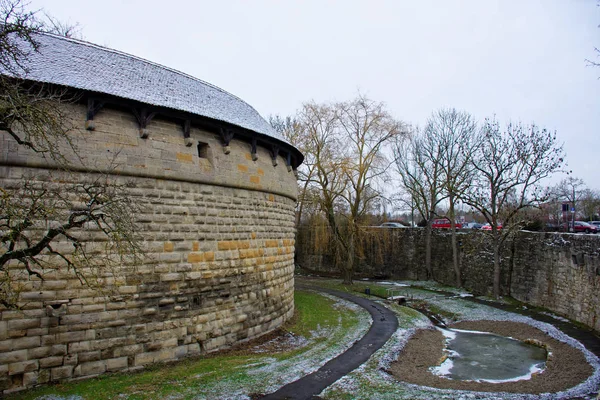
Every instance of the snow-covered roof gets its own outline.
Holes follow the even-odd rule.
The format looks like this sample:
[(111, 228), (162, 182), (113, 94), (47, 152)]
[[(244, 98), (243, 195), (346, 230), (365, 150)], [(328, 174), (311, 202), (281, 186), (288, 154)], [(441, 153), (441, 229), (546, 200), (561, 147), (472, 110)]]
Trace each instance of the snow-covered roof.
[(288, 144), (286, 140), (265, 121), (254, 108), (237, 97), (215, 86), (186, 74), (134, 56), (90, 43), (50, 34), (35, 34), (34, 39), (39, 45), (39, 51), (31, 51), (26, 60), (27, 73), (23, 77), (30, 80), (54, 84), (111, 95), (156, 106), (165, 107), (229, 123), (271, 137)]

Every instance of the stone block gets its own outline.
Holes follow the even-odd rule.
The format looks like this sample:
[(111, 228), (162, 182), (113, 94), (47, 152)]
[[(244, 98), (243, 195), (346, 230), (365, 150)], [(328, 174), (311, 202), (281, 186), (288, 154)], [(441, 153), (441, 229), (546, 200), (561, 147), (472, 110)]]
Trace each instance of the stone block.
[(20, 350), (16, 351), (0, 353), (0, 364), (5, 364), (21, 362), (22, 362), (28, 359), (27, 358), (28, 350)]
[(86, 339), (86, 332), (84, 331), (77, 331), (73, 332), (65, 332), (57, 334), (57, 343), (64, 343), (77, 342), (82, 341)]
[(10, 332), (10, 330), (25, 330), (33, 328), (37, 328), (40, 327), (41, 322), (39, 318), (35, 318), (37, 319), (26, 319), (10, 320), (9, 319), (7, 328)]
[(176, 281), (182, 281), (183, 279), (183, 274), (179, 273), (169, 273), (165, 274), (162, 274), (161, 277), (161, 281), (167, 282)]
[(101, 361), (88, 362), (80, 364), (76, 368), (80, 369), (76, 375), (78, 376), (82, 376), (97, 375), (106, 372), (106, 361)]
[(74, 367), (72, 365), (68, 365), (68, 366), (57, 367), (51, 369), (51, 377), (50, 377), (52, 381), (57, 381), (69, 378), (73, 376), (73, 371)]
[(128, 357), (117, 357), (119, 358), (114, 358), (106, 360), (107, 371), (115, 371), (125, 369), (128, 367)]
[(26, 361), (17, 362), (8, 364), (8, 374), (11, 375), (21, 374), (25, 372), (37, 371), (39, 367), (39, 362), (36, 360), (28, 360)]
[(77, 359), (78, 363), (82, 363), (86, 362), (97, 361), (101, 359), (101, 352), (99, 351), (91, 351), (89, 352), (82, 352), (77, 354)]
[(8, 338), (8, 322), (6, 321), (0, 321), (0, 340), (4, 340)]
[(34, 336), (30, 337), (25, 337), (14, 339), (10, 341), (13, 349), (15, 350), (35, 348), (35, 347), (39, 347), (41, 342), (41, 337), (39, 336)]
[[(23, 375), (23, 386), (26, 387), (31, 387), (38, 384), (38, 376), (39, 376), (37, 371), (33, 371), (35, 372), (28, 372)], [(40, 382), (43, 383), (45, 382)]]
[(55, 357), (51, 357), (43, 358), (39, 360), (39, 364), (40, 368), (47, 368), (59, 366), (63, 365), (63, 357), (61, 356), (53, 356)]

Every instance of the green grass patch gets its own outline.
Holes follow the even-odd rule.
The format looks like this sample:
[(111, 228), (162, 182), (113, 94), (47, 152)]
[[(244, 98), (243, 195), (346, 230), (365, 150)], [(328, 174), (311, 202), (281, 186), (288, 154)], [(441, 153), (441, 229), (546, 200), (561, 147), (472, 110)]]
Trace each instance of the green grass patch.
[(331, 353), (341, 343), (351, 343), (362, 335), (360, 330), (365, 321), (359, 317), (359, 311), (338, 305), (336, 301), (315, 292), (296, 290), (295, 295), (296, 313), (292, 323), (286, 325), (285, 329), (295, 335), (304, 337), (310, 341), (308, 345), (285, 352), (272, 354), (218, 355), (208, 355), (204, 357), (186, 359), (175, 363), (156, 365), (136, 373), (119, 373), (81, 381), (47, 386), (11, 395), (5, 398), (18, 400), (35, 399), (45, 395), (51, 395), (65, 397), (76, 395), (88, 400), (113, 399), (187, 399), (207, 397), (215, 397), (218, 393), (224, 396), (247, 395), (258, 393), (265, 393), (266, 389), (287, 383), (284, 377), (299, 375), (293, 369), (304, 362), (312, 366), (323, 364), (324, 360), (336, 355)]

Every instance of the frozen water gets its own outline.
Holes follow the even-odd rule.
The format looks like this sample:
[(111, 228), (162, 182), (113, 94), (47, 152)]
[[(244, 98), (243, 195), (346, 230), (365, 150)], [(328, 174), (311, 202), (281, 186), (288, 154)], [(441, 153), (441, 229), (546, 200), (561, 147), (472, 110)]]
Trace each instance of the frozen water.
[(439, 366), (432, 368), (433, 373), (450, 379), (498, 383), (530, 379), (533, 374), (543, 371), (548, 354), (544, 348), (526, 343), (515, 339), (485, 332), (458, 330), (452, 330), (440, 329), (447, 338), (447, 359)]

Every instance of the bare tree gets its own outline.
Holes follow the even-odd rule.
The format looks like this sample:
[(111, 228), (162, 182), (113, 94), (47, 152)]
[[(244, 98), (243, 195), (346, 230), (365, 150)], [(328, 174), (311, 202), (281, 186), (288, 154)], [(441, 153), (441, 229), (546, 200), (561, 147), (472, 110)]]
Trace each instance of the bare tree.
[(43, 21), (43, 30), (49, 33), (51, 33), (69, 38), (78, 39), (83, 39), (83, 36), (81, 32), (81, 26), (77, 23), (73, 24), (58, 20), (49, 14), (44, 12), (45, 21)]
[[(596, 67), (600, 67), (600, 62), (588, 59), (585, 60), (588, 65), (589, 66)], [(594, 50), (596, 54), (596, 57), (600, 57), (600, 49), (596, 47)], [(598, 1), (597, 4), (598, 7), (600, 7), (600, 1)], [(599, 26), (600, 28), (600, 25)]]
[[(0, 134), (5, 137), (5, 142), (22, 147), (46, 160), (45, 176), (22, 175), (17, 179), (4, 179), (0, 194), (0, 303), (7, 307), (17, 307), (22, 276), (43, 280), (46, 273), (62, 268), (70, 271), (89, 287), (98, 288), (116, 283), (115, 272), (118, 267), (126, 269), (139, 261), (142, 254), (134, 218), (137, 208), (127, 195), (128, 184), (113, 178), (110, 170), (94, 171), (81, 164), (73, 139), (75, 135), (64, 111), (66, 105), (78, 97), (63, 90), (27, 81), (27, 56), (39, 49), (35, 35), (44, 27), (33, 12), (28, 12), (19, 0), (0, 0), (0, 18), (3, 22), (0, 29)], [(90, 172), (85, 177), (72, 171), (86, 167)]]
[(472, 154), (475, 148), (476, 124), (473, 118), (470, 114), (452, 109), (440, 109), (432, 114), (427, 123), (425, 129), (427, 136), (438, 142), (439, 148), (439, 154), (431, 154), (440, 157), (439, 163), (442, 172), (440, 178), (443, 191), (443, 197), (447, 198), (448, 204), (448, 211), (447, 216), (450, 221), (451, 231), (451, 239), (453, 258), (453, 265), (456, 287), (462, 287), (462, 281), (456, 234), (456, 204), (458, 200), (469, 187), (474, 175), (474, 169), (472, 165)]
[(432, 222), (436, 214), (436, 209), (445, 198), (443, 180), (443, 173), (442, 156), (443, 150), (441, 142), (437, 138), (432, 130), (426, 130), (422, 131), (416, 130), (411, 136), (409, 140), (397, 140), (393, 150), (396, 165), (396, 169), (400, 176), (403, 188), (409, 194), (420, 214), (427, 222), (425, 229), (425, 266), (427, 279), (433, 279), (433, 271), (431, 259)]
[(382, 103), (375, 102), (359, 95), (355, 100), (333, 104), (317, 104), (313, 102), (304, 104), (297, 117), (302, 126), (301, 133), (302, 143), (300, 147), (306, 155), (305, 180), (302, 190), (307, 194), (317, 193), (314, 199), (318, 201), (319, 208), (325, 216), (334, 240), (337, 263), (341, 270), (345, 283), (351, 284), (357, 260), (359, 238), (361, 234), (361, 224), (365, 222), (366, 214), (376, 206), (381, 195), (377, 183), (384, 175), (390, 162), (385, 158), (383, 149), (395, 137), (401, 134), (403, 125), (389, 115)]
[(54, 183), (58, 177), (69, 179), (68, 173), (56, 173), (45, 176), (24, 176), (15, 183), (15, 188), (8, 185), (0, 190), (0, 270), (2, 274), (0, 281), (0, 303), (9, 308), (17, 304), (19, 290), (18, 279), (23, 267), (29, 275), (44, 280), (44, 271), (52, 271), (61, 266), (66, 266), (82, 283), (91, 288), (102, 290), (118, 276), (120, 267), (139, 264), (143, 252), (139, 245), (140, 239), (136, 234), (135, 216), (139, 210), (127, 193), (127, 183), (117, 184), (106, 174), (89, 174), (85, 179), (75, 183)]
[(296, 216), (296, 227), (299, 227), (305, 208), (316, 203), (313, 187), (313, 178), (317, 167), (315, 157), (317, 147), (323, 144), (318, 141), (320, 125), (317, 116), (323, 116), (313, 103), (306, 103), (296, 117), (292, 117), (288, 116), (284, 118), (277, 115), (269, 117), (269, 121), (272, 127), (293, 145), (301, 151), (305, 157), (303, 163), (298, 168), (298, 200)]
[(344, 172), (348, 161), (342, 151), (338, 128), (338, 117), (334, 106), (327, 104), (317, 104), (313, 102), (304, 104), (299, 116), (306, 134), (304, 144), (305, 158), (309, 158), (309, 168), (312, 172), (309, 178), (305, 181), (304, 190), (313, 186), (317, 192), (316, 198), (320, 209), (323, 214), (331, 231), (334, 242), (334, 250), (337, 260), (343, 258), (349, 246), (347, 239), (337, 217), (342, 210), (341, 199), (341, 193), (346, 190), (347, 182)]
[(351, 284), (356, 261), (356, 248), (360, 233), (360, 224), (366, 214), (380, 197), (382, 193), (377, 189), (376, 182), (387, 172), (390, 162), (384, 155), (384, 147), (391, 143), (393, 139), (400, 136), (405, 130), (404, 125), (389, 114), (382, 103), (373, 101), (360, 94), (355, 100), (338, 104), (336, 108), (343, 139), (347, 144), (346, 151), (348, 161), (344, 172), (348, 183), (347, 190), (340, 193), (349, 209), (347, 218), (348, 230), (348, 256), (344, 270), (344, 281)]
[(486, 120), (481, 131), (477, 149), (471, 163), (477, 173), (470, 191), (462, 196), (464, 202), (479, 211), (490, 225), (493, 248), (494, 268), (493, 293), (496, 297), (500, 296), (501, 271), (500, 266), (500, 252), (502, 244), (510, 234), (524, 223), (519, 219), (520, 211), (538, 205), (549, 198), (548, 191), (543, 189), (540, 183), (546, 178), (561, 168), (564, 162), (564, 154), (562, 146), (557, 143), (556, 134), (540, 128), (535, 125), (508, 124), (503, 131), (496, 120)]
[(596, 190), (588, 189), (584, 189), (583, 194), (580, 200), (580, 209), (587, 220), (592, 221), (600, 215), (600, 193)]
[(573, 231), (573, 226), (578, 210), (578, 203), (584, 198), (586, 186), (583, 180), (575, 177), (569, 176), (563, 180), (551, 189), (552, 197), (556, 200), (569, 202), (571, 206), (571, 216), (568, 230)]

